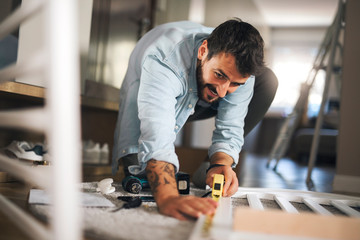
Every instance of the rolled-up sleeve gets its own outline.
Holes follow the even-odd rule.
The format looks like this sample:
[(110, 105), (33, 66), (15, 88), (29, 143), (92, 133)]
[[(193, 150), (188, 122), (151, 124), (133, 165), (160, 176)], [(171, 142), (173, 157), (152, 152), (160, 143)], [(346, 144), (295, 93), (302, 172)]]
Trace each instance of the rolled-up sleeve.
[(224, 152), (233, 158), (234, 162), (233, 167), (235, 167), (238, 162), (240, 152), (244, 143), (244, 120), (247, 113), (249, 103), (252, 97), (255, 78), (251, 76), (244, 85), (240, 86), (235, 92), (228, 95), (219, 102), (218, 113), (215, 119), (215, 128), (212, 139), (212, 144), (209, 149), (208, 153), (210, 157), (217, 152)]
[(144, 61), (141, 76), (138, 97), (138, 106), (141, 132), (139, 140), (139, 151), (138, 156), (141, 172), (145, 169), (148, 161), (152, 159), (169, 162), (173, 164), (177, 171), (179, 168), (179, 162), (175, 150), (174, 143), (176, 139), (176, 134), (174, 130), (175, 126), (175, 113), (176, 97), (181, 93), (182, 85), (178, 77), (168, 66), (154, 56), (148, 56)]

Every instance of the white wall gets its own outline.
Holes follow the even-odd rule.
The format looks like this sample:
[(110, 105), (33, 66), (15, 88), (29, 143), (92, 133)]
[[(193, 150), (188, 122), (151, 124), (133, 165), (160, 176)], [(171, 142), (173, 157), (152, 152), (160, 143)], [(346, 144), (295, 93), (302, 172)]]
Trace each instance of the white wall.
[(360, 150), (359, 146), (360, 126), (360, 114), (359, 110), (360, 96), (359, 94), (360, 84), (359, 78), (360, 74), (359, 61), (360, 63), (360, 48), (359, 44), (360, 40), (360, 32), (358, 26), (360, 19), (360, 2), (357, 0), (348, 0), (346, 10), (346, 20), (343, 65), (343, 73), (341, 99), (340, 114), (340, 124), (338, 140), (338, 149), (336, 169), (336, 174), (334, 180), (333, 190), (339, 192), (360, 193)]

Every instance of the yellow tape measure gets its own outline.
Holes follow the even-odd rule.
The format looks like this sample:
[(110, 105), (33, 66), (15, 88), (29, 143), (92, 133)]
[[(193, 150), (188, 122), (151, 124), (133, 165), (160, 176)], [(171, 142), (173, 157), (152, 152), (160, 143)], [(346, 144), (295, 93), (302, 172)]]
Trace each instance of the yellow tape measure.
[(219, 200), (222, 196), (223, 191), (224, 179), (224, 175), (220, 174), (215, 174), (213, 178), (212, 196), (212, 199), (216, 201), (220, 201)]

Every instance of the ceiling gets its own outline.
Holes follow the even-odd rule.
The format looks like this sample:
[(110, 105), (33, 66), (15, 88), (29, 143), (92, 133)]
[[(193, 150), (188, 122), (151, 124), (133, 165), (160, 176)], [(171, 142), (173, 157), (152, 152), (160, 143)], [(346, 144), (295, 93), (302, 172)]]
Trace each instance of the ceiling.
[(265, 20), (270, 27), (321, 27), (330, 25), (336, 13), (337, 6), (338, 4), (338, 0), (253, 0), (255, 4), (263, 16), (264, 16)]

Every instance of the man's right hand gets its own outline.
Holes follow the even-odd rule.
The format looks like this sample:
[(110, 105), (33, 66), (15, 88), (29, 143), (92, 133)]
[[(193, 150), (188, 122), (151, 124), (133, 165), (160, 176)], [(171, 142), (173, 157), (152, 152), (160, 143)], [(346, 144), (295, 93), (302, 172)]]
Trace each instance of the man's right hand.
[(175, 170), (173, 165), (164, 161), (150, 160), (147, 165), (146, 170), (147, 174), (147, 178), (149, 182), (160, 213), (176, 218), (180, 220), (185, 220), (193, 218), (197, 218), (202, 214), (213, 214), (219, 204), (210, 198), (201, 198), (193, 196), (180, 196), (178, 192), (175, 176)]
[(202, 198), (188, 195), (190, 196), (175, 196), (166, 198), (164, 201), (158, 203), (159, 212), (165, 215), (170, 216), (176, 218), (180, 220), (187, 220), (197, 218), (203, 215), (210, 215), (214, 213), (218, 204), (217, 202), (209, 198)]

